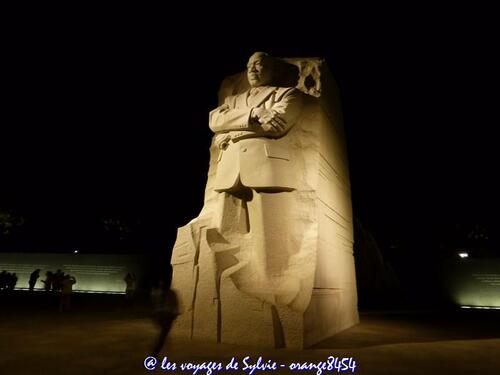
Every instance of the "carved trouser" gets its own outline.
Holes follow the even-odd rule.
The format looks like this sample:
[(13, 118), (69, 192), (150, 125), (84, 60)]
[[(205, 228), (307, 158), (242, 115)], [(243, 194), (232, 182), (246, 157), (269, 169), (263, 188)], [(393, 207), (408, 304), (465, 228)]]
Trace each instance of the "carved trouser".
[[(245, 187), (240, 184), (237, 188), (229, 192), (220, 192), (212, 224), (222, 237), (208, 235), (207, 240), (211, 248), (219, 250), (217, 259), (219, 269), (232, 279), (235, 285), (240, 291), (273, 305), (287, 306), (297, 311), (304, 311), (309, 302), (313, 271), (314, 259), (308, 259), (308, 254), (301, 253), (304, 237), (304, 226), (299, 194), (295, 191), (265, 192)], [(229, 249), (239, 248), (236, 252), (231, 252), (233, 261), (226, 261), (221, 246), (225, 246)]]

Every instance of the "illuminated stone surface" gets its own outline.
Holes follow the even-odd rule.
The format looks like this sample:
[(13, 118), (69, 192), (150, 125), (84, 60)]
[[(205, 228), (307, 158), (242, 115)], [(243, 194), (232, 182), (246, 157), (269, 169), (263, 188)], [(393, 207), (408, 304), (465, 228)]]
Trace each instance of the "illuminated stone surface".
[(198, 217), (179, 230), (172, 257), (173, 273), (172, 287), (179, 292), (183, 312), (173, 330), (173, 334), (216, 342), (250, 344), (272, 347), (307, 347), (357, 323), (358, 319), (353, 249), (352, 213), (347, 158), (340, 107), (336, 86), (323, 60), (316, 58), (298, 58), (274, 60), (259, 53), (250, 58), (247, 72), (226, 78), (222, 84), (219, 95), (221, 105), (210, 113), (209, 125), (214, 133), (204, 207)]

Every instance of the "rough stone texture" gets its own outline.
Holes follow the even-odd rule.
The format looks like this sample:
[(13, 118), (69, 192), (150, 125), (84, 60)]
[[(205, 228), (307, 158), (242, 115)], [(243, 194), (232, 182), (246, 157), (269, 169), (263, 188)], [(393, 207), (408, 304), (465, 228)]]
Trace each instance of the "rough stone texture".
[[(293, 161), (293, 168), (283, 169), (283, 173), (293, 173), (295, 191), (268, 192), (255, 192), (249, 197), (239, 199), (228, 193), (214, 190), (218, 163), (225, 152), (234, 159), (246, 151), (246, 144), (258, 145), (259, 139), (243, 139), (222, 151), (212, 142), (210, 164), (203, 208), (199, 216), (179, 230), (172, 257), (173, 273), (172, 287), (178, 291), (183, 310), (173, 329), (173, 334), (215, 342), (252, 344), (261, 346), (298, 348), (307, 347), (353, 325), (358, 322), (356, 283), (353, 254), (353, 223), (347, 158), (339, 99), (336, 85), (324, 61), (317, 58), (280, 59), (279, 73), (280, 87), (295, 87), (303, 92), (302, 116), (286, 135), (274, 142), (287, 152), (278, 149), (276, 156), (264, 145), (268, 157)], [(243, 93), (250, 88), (245, 74), (241, 73), (225, 79), (218, 94), (221, 105), (228, 96)], [(271, 216), (279, 215), (279, 221)]]

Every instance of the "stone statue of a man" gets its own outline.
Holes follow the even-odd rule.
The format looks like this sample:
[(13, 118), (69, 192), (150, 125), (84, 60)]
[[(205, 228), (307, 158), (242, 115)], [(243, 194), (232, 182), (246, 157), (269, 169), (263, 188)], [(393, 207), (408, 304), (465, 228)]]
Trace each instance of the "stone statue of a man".
[(256, 345), (263, 347), (279, 347), (300, 348), (312, 345), (358, 322), (353, 250), (352, 216), (348, 168), (343, 135), (342, 119), (335, 85), (324, 60), (320, 58), (273, 58), (261, 51), (252, 55), (248, 61), (246, 77), (251, 88), (247, 89), (244, 72), (226, 78), (221, 85), (221, 105), (209, 113), (209, 126), (214, 133), (204, 206), (198, 217), (179, 228), (171, 259), (173, 270), (172, 288), (178, 291), (182, 313), (176, 320), (172, 335), (213, 342)]
[(217, 166), (214, 190), (220, 193), (215, 227), (219, 229), (220, 234), (231, 242), (238, 232), (239, 238), (233, 241), (240, 244), (245, 243), (235, 257), (239, 260), (230, 276), (238, 289), (273, 305), (289, 305), (298, 309), (305, 309), (307, 301), (301, 298), (300, 278), (297, 274), (298, 269), (290, 270), (293, 257), (299, 250), (299, 244), (293, 242), (289, 236), (293, 202), (293, 191), (297, 188), (298, 180), (293, 152), (286, 135), (296, 123), (301, 113), (302, 103), (302, 92), (292, 87), (273, 87), (273, 57), (258, 51), (250, 57), (247, 67), (247, 77), (251, 88), (242, 94), (227, 97), (224, 103), (210, 113), (210, 128), (216, 135), (215, 143), (221, 149)]

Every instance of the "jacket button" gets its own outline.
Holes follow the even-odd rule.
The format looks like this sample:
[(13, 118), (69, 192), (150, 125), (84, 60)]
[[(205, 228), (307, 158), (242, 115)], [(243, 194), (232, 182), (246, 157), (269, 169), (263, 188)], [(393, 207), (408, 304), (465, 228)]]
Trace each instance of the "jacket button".
[(244, 149), (243, 147), (241, 151), (243, 152), (246, 152), (247, 150), (246, 146)]

